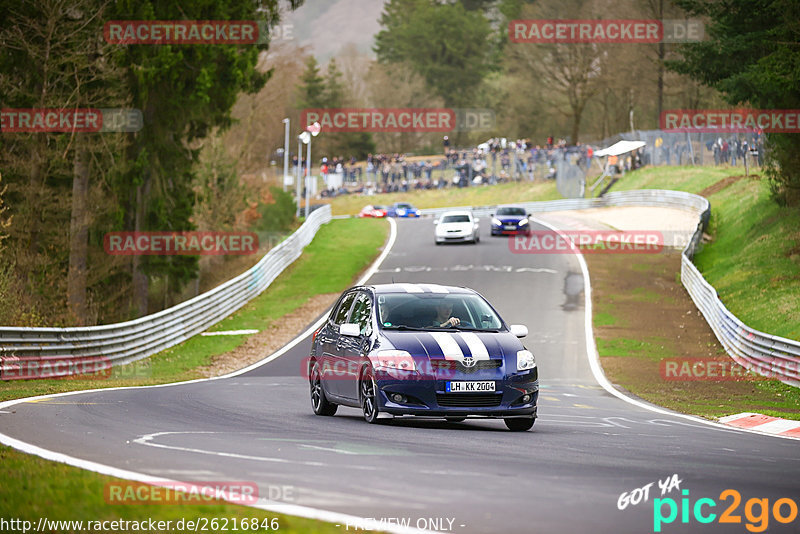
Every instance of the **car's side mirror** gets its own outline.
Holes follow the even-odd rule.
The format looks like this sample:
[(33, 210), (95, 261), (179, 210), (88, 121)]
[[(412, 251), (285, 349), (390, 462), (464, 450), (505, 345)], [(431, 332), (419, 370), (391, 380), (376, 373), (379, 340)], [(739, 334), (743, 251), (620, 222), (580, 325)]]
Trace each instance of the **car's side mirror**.
[(510, 331), (515, 337), (520, 338), (525, 338), (528, 334), (528, 330), (526, 326), (518, 324), (511, 324), (510, 327)]
[(438, 225), (439, 224), (439, 220), (437, 219), (433, 221), (434, 225)]
[(480, 220), (480, 218), (475, 218), (474, 221), (476, 223), (478, 223)]
[(356, 337), (360, 336), (360, 325), (353, 323), (345, 323), (341, 325), (339, 330), (340, 334), (345, 336)]
[(489, 215), (490, 217), (494, 217), (495, 215), (494, 213), (490, 213)]
[(527, 213), (526, 216), (527, 217), (531, 217), (532, 215), (531, 213)]

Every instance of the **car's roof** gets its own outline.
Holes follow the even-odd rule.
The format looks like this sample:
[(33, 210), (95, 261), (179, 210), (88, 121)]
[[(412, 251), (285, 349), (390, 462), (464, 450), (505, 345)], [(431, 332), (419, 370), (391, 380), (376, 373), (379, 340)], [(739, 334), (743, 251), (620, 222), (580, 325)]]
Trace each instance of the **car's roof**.
[(393, 284), (378, 284), (367, 286), (366, 287), (370, 288), (377, 294), (404, 293), (453, 294), (475, 294), (475, 291), (464, 287), (448, 286), (433, 284), (391, 283)]
[(442, 212), (442, 217), (446, 216), (455, 215), (466, 215), (470, 216), (473, 214), (469, 211), (465, 210), (456, 210), (452, 211)]

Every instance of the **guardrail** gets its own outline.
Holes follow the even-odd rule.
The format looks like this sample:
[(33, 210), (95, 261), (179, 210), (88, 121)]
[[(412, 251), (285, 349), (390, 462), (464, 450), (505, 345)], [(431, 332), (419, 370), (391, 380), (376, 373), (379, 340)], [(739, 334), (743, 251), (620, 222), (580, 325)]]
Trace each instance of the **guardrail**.
[[(104, 370), (113, 365), (125, 364), (147, 357), (179, 343), (207, 329), (243, 306), (269, 286), (280, 273), (301, 255), (302, 251), (313, 239), (320, 226), (332, 220), (330, 205), (312, 212), (300, 228), (262, 257), (256, 265), (240, 275), (207, 292), (175, 306), (131, 321), (92, 327), (50, 328), (0, 327), (0, 379), (31, 377), (31, 373), (43, 376), (65, 376), (95, 370)], [(23, 364), (29, 373), (20, 375)]]
[[(514, 203), (533, 213), (606, 207), (640, 206), (669, 207), (692, 211), (699, 218), (697, 227), (691, 239), (682, 252), (681, 269), (681, 281), (694, 302), (731, 358), (744, 367), (765, 376), (769, 376), (796, 387), (800, 387), (800, 342), (772, 335), (750, 328), (729, 311), (719, 298), (715, 289), (704, 278), (692, 261), (701, 242), (703, 233), (708, 223), (710, 212), (709, 202), (704, 197), (684, 192), (660, 190), (615, 191), (600, 198), (582, 199), (568, 199), (540, 202)], [(420, 210), (423, 215), (440, 216), (443, 212), (455, 209), (471, 210), (476, 216), (487, 216), (495, 210), (493, 206), (457, 207)]]

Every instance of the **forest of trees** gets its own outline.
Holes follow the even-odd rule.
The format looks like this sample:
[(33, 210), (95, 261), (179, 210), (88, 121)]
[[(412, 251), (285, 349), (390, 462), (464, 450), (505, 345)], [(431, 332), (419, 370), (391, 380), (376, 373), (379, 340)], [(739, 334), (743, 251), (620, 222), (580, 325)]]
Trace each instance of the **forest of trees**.
[[(188, 3), (171, 0), (0, 0), (0, 102), (3, 108), (137, 108), (143, 113), (144, 127), (137, 133), (8, 133), (0, 141), (0, 323), (35, 326), (99, 324), (133, 318), (175, 303), (198, 276), (197, 256), (109, 256), (103, 252), (103, 236), (109, 231), (240, 229), (264, 212), (265, 203), (285, 204), (262, 186), (277, 175), (270, 162), (283, 144), (283, 117), (289, 117), (295, 134), (302, 109), (312, 107), (430, 107), (493, 109), (497, 122), (492, 130), (453, 133), (453, 145), (471, 146), (493, 136), (526, 137), (541, 145), (548, 136), (583, 142), (599, 140), (622, 131), (657, 128), (661, 110), (736, 107), (800, 109), (800, 56), (798, 52), (800, 8), (794, 0), (712, 2), (701, 0), (386, 0), (371, 55), (346, 42), (334, 43), (334, 58), (321, 65), (309, 50), (290, 42), (254, 45), (113, 45), (102, 38), (106, 20), (258, 20), (275, 25), (303, 0), (204, 0)], [(516, 19), (680, 19), (698, 17), (706, 23), (706, 40), (687, 44), (523, 44), (509, 41), (508, 23)], [(314, 157), (362, 157), (371, 152), (441, 153), (441, 133), (324, 133), (315, 140)], [(800, 204), (800, 142), (796, 134), (768, 134), (767, 170), (777, 201), (794, 205)]]
[(0, 2), (0, 100), (3, 108), (134, 108), (142, 111), (145, 126), (137, 133), (17, 133), (0, 137), (0, 169), (5, 187), (4, 199), (13, 222), (6, 227), (0, 271), (7, 274), (2, 284), (0, 323), (31, 325), (82, 325), (137, 317), (169, 303), (198, 272), (197, 256), (109, 256), (102, 251), (103, 234), (110, 231), (196, 230), (195, 211), (210, 186), (199, 157), (204, 140), (232, 123), (231, 109), (241, 94), (255, 93), (265, 85), (271, 73), (255, 68), (266, 45), (200, 45), (118, 46), (103, 39), (104, 24), (110, 20), (259, 20), (275, 25), (279, 16), (279, 0), (256, 2), (246, 0), (186, 2), (173, 1), (81, 0), (20, 0)]

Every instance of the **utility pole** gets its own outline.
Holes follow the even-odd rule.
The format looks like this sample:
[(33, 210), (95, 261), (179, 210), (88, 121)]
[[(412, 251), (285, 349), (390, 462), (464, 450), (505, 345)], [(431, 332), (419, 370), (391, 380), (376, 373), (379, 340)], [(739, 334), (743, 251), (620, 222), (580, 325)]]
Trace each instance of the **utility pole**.
[(284, 161), (283, 184), (283, 191), (286, 192), (287, 188), (287, 180), (289, 177), (288, 170), (289, 156), (289, 152), (290, 148), (289, 145), (290, 123), (290, 118), (286, 118), (282, 121), (285, 125), (285, 133), (284, 156)]

